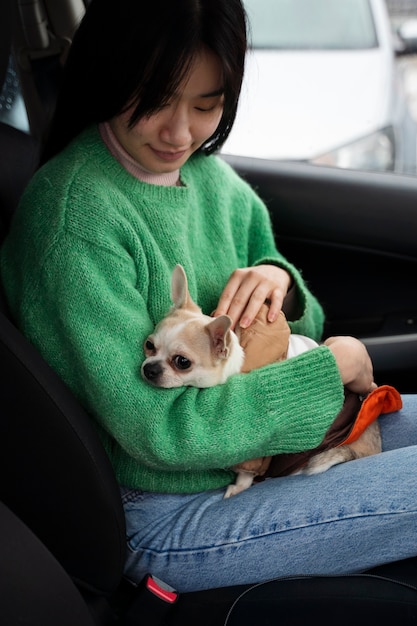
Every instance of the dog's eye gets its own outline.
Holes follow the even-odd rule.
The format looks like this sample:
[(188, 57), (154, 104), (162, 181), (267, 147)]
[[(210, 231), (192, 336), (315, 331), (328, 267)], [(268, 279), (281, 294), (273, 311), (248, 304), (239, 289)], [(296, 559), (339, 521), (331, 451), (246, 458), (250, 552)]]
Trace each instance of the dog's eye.
[(186, 370), (190, 368), (192, 364), (190, 360), (185, 357), (180, 355), (176, 355), (173, 359), (173, 363), (177, 369), (182, 370)]
[(154, 352), (155, 350), (155, 346), (150, 340), (146, 340), (145, 345), (146, 350), (151, 351), (149, 352)]

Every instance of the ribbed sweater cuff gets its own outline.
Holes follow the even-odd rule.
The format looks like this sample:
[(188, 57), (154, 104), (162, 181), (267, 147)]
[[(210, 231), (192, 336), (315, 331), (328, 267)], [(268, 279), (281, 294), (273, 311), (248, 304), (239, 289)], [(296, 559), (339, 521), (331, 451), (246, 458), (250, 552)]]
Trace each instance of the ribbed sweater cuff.
[[(315, 350), (315, 362), (311, 361), (312, 353), (305, 353), (296, 358), (301, 362), (305, 359), (309, 359), (309, 367), (300, 367), (302, 374), (298, 380), (293, 369), (289, 371), (282, 371), (282, 376), (276, 378), (274, 390), (271, 386), (271, 368), (265, 368), (259, 371), (261, 386), (269, 403), (268, 418), (276, 421), (279, 436), (271, 438), (270, 454), (276, 454), (301, 451), (315, 447), (321, 442), (327, 430), (341, 409), (344, 401), (344, 393), (343, 386), (334, 357), (329, 349), (323, 346)], [(318, 373), (322, 369), (325, 375), (318, 386)], [(285, 407), (280, 400), (279, 387), (283, 390), (282, 397), (285, 397)]]

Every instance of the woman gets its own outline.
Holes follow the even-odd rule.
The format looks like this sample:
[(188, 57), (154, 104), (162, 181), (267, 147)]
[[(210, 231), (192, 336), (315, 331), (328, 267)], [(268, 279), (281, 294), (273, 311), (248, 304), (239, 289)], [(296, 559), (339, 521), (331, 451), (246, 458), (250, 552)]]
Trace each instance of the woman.
[[(322, 309), (305, 285), (299, 272), (276, 249), (267, 211), (260, 199), (214, 152), (226, 138), (234, 120), (242, 78), (246, 45), (245, 16), (240, 0), (154, 0), (151, 4), (138, 0), (93, 0), (73, 43), (42, 168), (27, 188), (2, 251), (2, 281), (16, 322), (73, 391), (92, 416), (112, 463), (123, 494), (128, 536), (127, 576), (138, 582), (148, 571), (181, 591), (260, 581), (281, 575), (350, 572), (415, 554), (415, 516), (417, 494), (410, 467), (417, 450), (411, 447), (340, 466), (318, 477), (291, 477), (266, 481), (229, 500), (223, 500), (225, 489), (235, 477), (227, 468), (249, 458), (308, 449), (318, 444), (342, 405), (344, 384), (363, 395), (373, 386), (372, 364), (362, 344), (351, 338), (338, 338), (297, 358), (231, 378), (225, 385), (203, 390), (189, 388), (158, 390), (141, 380), (142, 343), (170, 306), (170, 278), (174, 264), (181, 263), (187, 272), (191, 294), (205, 312), (228, 313), (236, 324), (248, 327), (265, 299), (270, 299), (270, 322), (284, 306), (293, 331), (320, 339), (323, 321)], [(417, 443), (417, 430), (411, 417), (416, 401), (412, 399), (400, 418), (388, 416), (381, 420), (385, 450)]]

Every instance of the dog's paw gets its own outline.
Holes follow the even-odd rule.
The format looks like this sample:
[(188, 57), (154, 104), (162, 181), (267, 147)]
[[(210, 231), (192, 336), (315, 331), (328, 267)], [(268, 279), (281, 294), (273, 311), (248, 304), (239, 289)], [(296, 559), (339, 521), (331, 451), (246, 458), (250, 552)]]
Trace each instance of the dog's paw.
[(238, 494), (245, 490), (248, 487), (241, 485), (236, 484), (232, 484), (227, 487), (224, 497), (224, 499), (229, 498)]
[(240, 492), (236, 485), (232, 484), (234, 485), (229, 485), (225, 492), (224, 499), (230, 498)]

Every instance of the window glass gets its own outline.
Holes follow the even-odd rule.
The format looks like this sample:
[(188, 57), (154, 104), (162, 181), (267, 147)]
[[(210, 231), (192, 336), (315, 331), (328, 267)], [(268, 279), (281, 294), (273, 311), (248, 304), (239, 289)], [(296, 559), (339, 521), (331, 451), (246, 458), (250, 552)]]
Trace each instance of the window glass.
[[(412, 31), (412, 17), (417, 18), (417, 2), (409, 0), (378, 0), (243, 0), (249, 19), (251, 49), (248, 54), (243, 88), (236, 122), (223, 148), (225, 154), (266, 159), (309, 162), (319, 165), (379, 172), (388, 171), (416, 175), (417, 168), (417, 20)], [(402, 34), (406, 24), (408, 28), (408, 42)], [(408, 10), (402, 11), (406, 1)], [(395, 33), (401, 24), (403, 30)]]
[(375, 47), (377, 43), (376, 32), (368, 0), (338, 0), (334, 2), (326, 0), (261, 0), (246, 0), (245, 4), (252, 26), (253, 48), (313, 49), (363, 49)]

